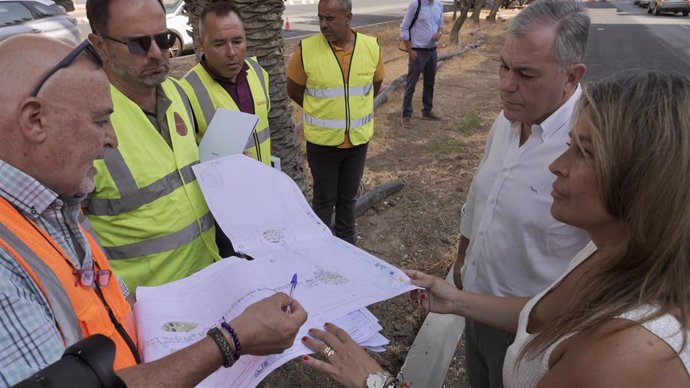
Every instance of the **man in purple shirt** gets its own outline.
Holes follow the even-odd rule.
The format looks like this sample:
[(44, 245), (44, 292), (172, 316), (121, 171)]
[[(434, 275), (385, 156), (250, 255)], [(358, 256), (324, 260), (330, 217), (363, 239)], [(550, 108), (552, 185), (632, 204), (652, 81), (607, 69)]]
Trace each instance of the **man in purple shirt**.
[(216, 110), (220, 107), (257, 115), (260, 120), (245, 146), (245, 154), (267, 164), (271, 165), (271, 151), (268, 112), (270, 111), (269, 82), (268, 74), (259, 64), (255, 58), (246, 58), (246, 40), (244, 28), (238, 9), (231, 3), (221, 2), (211, 4), (201, 12), (198, 41), (203, 51), (201, 61), (187, 73), (181, 81), (182, 85), (189, 97), (198, 126), (197, 141), (201, 140)]

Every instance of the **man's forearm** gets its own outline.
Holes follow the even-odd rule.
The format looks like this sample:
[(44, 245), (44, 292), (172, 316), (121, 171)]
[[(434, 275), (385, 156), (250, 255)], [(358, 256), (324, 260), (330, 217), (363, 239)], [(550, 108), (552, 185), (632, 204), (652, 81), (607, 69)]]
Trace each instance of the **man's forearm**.
[(190, 346), (158, 360), (117, 371), (118, 376), (125, 382), (128, 387), (188, 387), (195, 386), (221, 366), (223, 361), (222, 355), (216, 343), (209, 337), (205, 338)]
[(305, 86), (300, 85), (288, 78), (287, 81), (287, 93), (290, 98), (301, 107), (303, 105), (303, 101)]

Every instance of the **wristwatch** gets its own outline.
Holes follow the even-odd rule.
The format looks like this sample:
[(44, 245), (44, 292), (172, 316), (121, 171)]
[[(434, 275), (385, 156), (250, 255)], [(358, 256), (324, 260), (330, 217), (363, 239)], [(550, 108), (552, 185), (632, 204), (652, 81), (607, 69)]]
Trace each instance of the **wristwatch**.
[[(375, 372), (368, 375), (365, 381), (365, 388), (388, 388), (395, 387), (398, 382), (398, 379), (392, 378), (391, 374), (385, 371), (378, 371), (380, 372)], [(390, 382), (387, 384), (385, 383)]]

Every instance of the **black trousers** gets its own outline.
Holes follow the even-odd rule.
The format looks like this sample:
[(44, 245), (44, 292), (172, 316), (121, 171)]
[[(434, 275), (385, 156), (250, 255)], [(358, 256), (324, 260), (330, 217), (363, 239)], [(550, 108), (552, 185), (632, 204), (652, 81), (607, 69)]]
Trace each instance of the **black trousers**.
[(502, 379), (504, 358), (508, 348), (515, 341), (515, 334), (492, 327), (473, 320), (467, 319), (465, 330), (465, 351), (466, 353), (465, 364), (470, 387), (475, 388), (503, 388), (503, 383)]
[(422, 50), (416, 49), (417, 59), (415, 62), (408, 58), (408, 72), (406, 80), (405, 92), (403, 102), (403, 117), (411, 117), (413, 112), (412, 101), (413, 97), (419, 77), (423, 74), (423, 93), (422, 97), (423, 107), (422, 113), (430, 113), (433, 108), (433, 98), (434, 92), (436, 71), (438, 59), (436, 50)]
[(335, 236), (353, 244), (355, 243), (355, 208), (357, 191), (364, 169), (368, 144), (361, 145), (350, 148), (339, 148), (331, 146), (322, 146), (307, 142), (307, 157), (314, 184), (313, 191), (312, 208), (321, 221), (330, 227), (333, 212), (335, 208), (335, 222), (333, 228)]

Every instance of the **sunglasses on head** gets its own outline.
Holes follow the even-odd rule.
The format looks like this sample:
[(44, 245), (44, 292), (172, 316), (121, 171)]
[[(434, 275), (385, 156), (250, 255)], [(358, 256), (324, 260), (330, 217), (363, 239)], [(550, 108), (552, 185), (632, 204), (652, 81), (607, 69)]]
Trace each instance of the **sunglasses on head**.
[(151, 36), (141, 36), (119, 39), (103, 34), (99, 34), (105, 39), (126, 45), (131, 55), (140, 55), (148, 53), (152, 42), (154, 40), (159, 49), (163, 50), (170, 49), (174, 44), (175, 40), (175, 36), (173, 32), (167, 31)]
[(59, 70), (68, 66), (74, 62), (82, 53), (86, 53), (98, 66), (102, 66), (102, 61), (95, 49), (88, 40), (85, 40), (74, 49), (56, 65), (48, 71), (44, 77), (38, 82), (36, 87), (32, 90), (31, 96), (36, 97), (41, 88), (49, 78)]

